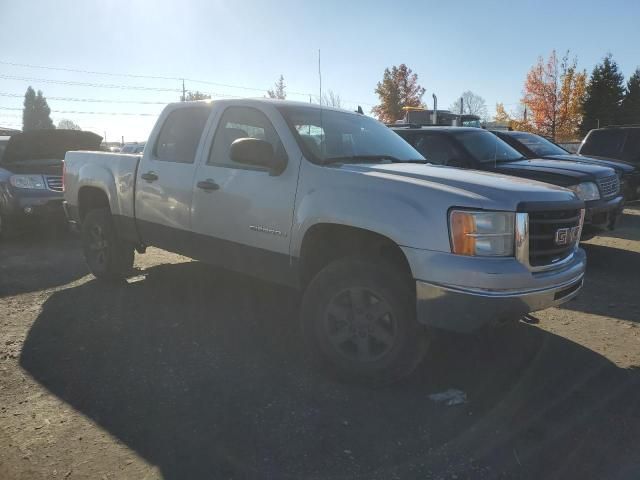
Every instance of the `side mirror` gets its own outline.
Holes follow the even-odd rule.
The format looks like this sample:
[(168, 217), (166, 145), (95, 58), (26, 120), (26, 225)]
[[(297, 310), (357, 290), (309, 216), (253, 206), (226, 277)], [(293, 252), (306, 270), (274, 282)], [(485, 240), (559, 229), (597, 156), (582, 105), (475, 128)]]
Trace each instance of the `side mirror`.
[(241, 138), (236, 140), (231, 144), (230, 151), (230, 157), (232, 161), (242, 164), (247, 165), (264, 167), (269, 170), (271, 175), (277, 175), (283, 172), (286, 166), (286, 161), (276, 156), (272, 145), (268, 142), (263, 140), (252, 138)]

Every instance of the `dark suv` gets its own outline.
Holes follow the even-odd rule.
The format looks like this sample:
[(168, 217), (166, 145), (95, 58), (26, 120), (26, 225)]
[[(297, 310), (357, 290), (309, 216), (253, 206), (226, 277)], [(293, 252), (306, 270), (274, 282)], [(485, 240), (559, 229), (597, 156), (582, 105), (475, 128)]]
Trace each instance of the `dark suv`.
[(567, 151), (544, 137), (529, 132), (513, 131), (490, 131), (510, 145), (527, 158), (539, 158), (551, 160), (563, 160), (604, 166), (612, 168), (617, 172), (621, 180), (621, 187), (625, 200), (629, 201), (637, 199), (640, 194), (640, 164), (637, 166), (619, 159), (573, 154)]
[(615, 171), (609, 167), (558, 160), (528, 159), (509, 145), (488, 131), (476, 128), (454, 127), (399, 127), (392, 129), (420, 152), (431, 163), (461, 168), (489, 171), (548, 183), (571, 189), (586, 204), (585, 227), (583, 233), (583, 239), (593, 236), (597, 230), (614, 228), (616, 220), (623, 207), (623, 198), (620, 192), (619, 178)]
[(640, 167), (640, 125), (635, 126), (614, 126), (591, 130), (587, 135), (581, 144), (578, 153), (582, 155), (613, 158), (626, 161)]

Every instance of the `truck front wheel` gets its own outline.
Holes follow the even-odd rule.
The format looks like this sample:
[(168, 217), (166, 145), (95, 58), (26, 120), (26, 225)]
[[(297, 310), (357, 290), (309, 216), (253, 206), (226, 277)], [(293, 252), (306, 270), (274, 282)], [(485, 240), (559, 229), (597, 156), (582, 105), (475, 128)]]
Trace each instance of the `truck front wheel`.
[(109, 210), (103, 209), (96, 209), (88, 212), (82, 223), (82, 241), (85, 257), (91, 273), (98, 278), (112, 280), (125, 278), (132, 268), (134, 257), (134, 246), (119, 239)]
[(390, 383), (408, 375), (417, 367), (426, 352), (427, 342), (425, 333), (415, 318), (415, 295), (410, 281), (394, 265), (367, 259), (345, 258), (333, 262), (320, 271), (310, 283), (303, 298), (301, 314), (302, 328), (307, 350), (314, 362), (330, 366), (341, 377), (373, 384)]

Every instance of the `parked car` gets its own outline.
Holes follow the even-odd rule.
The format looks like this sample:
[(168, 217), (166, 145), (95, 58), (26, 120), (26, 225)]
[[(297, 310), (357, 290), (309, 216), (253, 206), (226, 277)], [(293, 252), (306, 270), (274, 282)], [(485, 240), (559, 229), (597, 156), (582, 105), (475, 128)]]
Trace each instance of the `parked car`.
[(6, 137), (0, 137), (0, 233), (5, 236), (27, 223), (39, 223), (48, 222), (52, 224), (66, 225), (62, 208), (63, 194), (62, 172), (64, 155), (68, 150), (87, 149), (95, 149), (99, 147), (102, 138), (94, 133), (82, 131), (56, 129), (25, 132)]
[(621, 181), (621, 190), (626, 201), (636, 200), (640, 195), (640, 164), (636, 166), (623, 160), (609, 159), (602, 157), (595, 157), (570, 153), (558, 145), (543, 137), (532, 133), (515, 131), (492, 130), (490, 131), (515, 149), (524, 156), (531, 159), (538, 158), (553, 160), (564, 160), (609, 167), (615, 170)]
[(120, 150), (121, 153), (136, 154), (142, 154), (144, 150), (146, 142), (131, 142), (133, 143), (128, 143), (124, 144)]
[(623, 198), (620, 193), (619, 180), (615, 171), (609, 167), (558, 160), (528, 159), (509, 145), (488, 131), (476, 128), (452, 127), (392, 128), (398, 134), (414, 147), (431, 162), (442, 165), (494, 172), (543, 182), (568, 188), (574, 191), (580, 199), (585, 201), (586, 207), (585, 225), (583, 239), (589, 238), (602, 229), (613, 229), (623, 206)]
[(96, 278), (113, 279), (128, 275), (135, 253), (150, 245), (304, 291), (301, 310), (302, 333), (311, 357), (348, 377), (379, 383), (394, 380), (411, 372), (424, 356), (431, 326), (466, 333), (492, 323), (517, 319), (527, 312), (559, 304), (576, 296), (582, 285), (586, 259), (578, 245), (585, 204), (567, 189), (506, 176), (425, 165), (425, 158), (384, 125), (365, 115), (302, 103), (263, 99), (178, 103), (167, 106), (156, 123), (142, 157), (98, 152), (69, 152), (65, 158), (65, 206), (71, 223), (80, 226), (86, 261)]

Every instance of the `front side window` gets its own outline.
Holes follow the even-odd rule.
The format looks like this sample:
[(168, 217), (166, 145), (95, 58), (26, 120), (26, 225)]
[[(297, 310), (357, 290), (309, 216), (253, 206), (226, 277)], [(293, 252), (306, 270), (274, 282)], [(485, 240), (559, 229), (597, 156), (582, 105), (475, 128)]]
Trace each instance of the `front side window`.
[(333, 161), (368, 161), (367, 157), (383, 161), (387, 158), (401, 161), (424, 160), (417, 151), (397, 134), (381, 123), (364, 115), (333, 110), (325, 110), (315, 107), (291, 106), (277, 106), (284, 117), (302, 149), (309, 160), (321, 164)]
[(535, 155), (543, 157), (553, 155), (566, 155), (568, 152), (543, 137), (534, 134), (526, 133), (514, 133), (508, 135), (510, 136), (533, 152)]
[(215, 165), (247, 169), (266, 169), (262, 167), (249, 167), (234, 162), (230, 157), (230, 148), (233, 141), (243, 138), (253, 138), (266, 141), (271, 144), (276, 155), (283, 155), (283, 147), (279, 137), (271, 122), (263, 112), (251, 107), (229, 107), (224, 112), (219, 123), (207, 163), (211, 165)]
[(206, 106), (196, 106), (198, 107), (182, 108), (175, 110), (168, 115), (158, 137), (154, 150), (154, 155), (157, 160), (178, 163), (194, 163), (197, 148), (210, 112), (210, 109)]
[(482, 130), (474, 131), (462, 131), (451, 134), (469, 154), (475, 160), (483, 163), (507, 161), (512, 161), (524, 158), (520, 153), (498, 137), (489, 132)]

